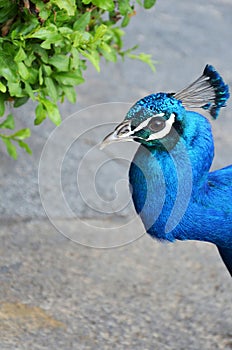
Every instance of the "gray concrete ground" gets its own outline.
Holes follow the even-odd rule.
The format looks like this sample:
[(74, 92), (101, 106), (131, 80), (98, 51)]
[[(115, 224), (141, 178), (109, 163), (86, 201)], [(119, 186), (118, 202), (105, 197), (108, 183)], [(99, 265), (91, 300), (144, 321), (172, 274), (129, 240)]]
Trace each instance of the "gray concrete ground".
[[(31, 103), (16, 111), (18, 126), (33, 128), (33, 136), (30, 143), (33, 152), (32, 158), (21, 153), (18, 162), (11, 160), (1, 149), (1, 163), (0, 190), (1, 194), (0, 213), (2, 222), (0, 236), (0, 349), (71, 349), (132, 349), (197, 350), (232, 349), (231, 280), (220, 260), (214, 247), (206, 243), (192, 242), (169, 244), (159, 244), (145, 236), (131, 244), (118, 248), (105, 250), (88, 248), (70, 241), (58, 232), (47, 218), (40, 199), (38, 181), (38, 166), (44, 144), (54, 128), (48, 120), (39, 127), (33, 127), (33, 111)], [(147, 94), (160, 91), (174, 91), (183, 87), (198, 76), (206, 63), (211, 63), (219, 70), (227, 83), (232, 86), (231, 58), (232, 4), (229, 0), (203, 2), (162, 0), (150, 11), (139, 10), (127, 31), (126, 43), (128, 47), (138, 41), (141, 50), (152, 54), (157, 62), (157, 72), (154, 76), (148, 68), (139, 62), (127, 60), (123, 63), (102, 65), (102, 72), (98, 75), (91, 66), (86, 74), (86, 84), (77, 89), (78, 101), (75, 106), (65, 103), (61, 107), (63, 118), (67, 122), (51, 141), (53, 147), (48, 148), (40, 169), (41, 199), (48, 199), (49, 205), (46, 209), (52, 220), (67, 236), (84, 244), (107, 247), (125, 243), (138, 237), (131, 225), (120, 226), (135, 216), (127, 193), (123, 193), (119, 200), (124, 206), (116, 213), (114, 184), (121, 178), (126, 179), (129, 160), (134, 151), (133, 146), (121, 145), (106, 152), (105, 158), (94, 147), (106, 133), (110, 125), (96, 127), (80, 136), (67, 149), (65, 125), (69, 126), (68, 141), (94, 123), (108, 123), (121, 120), (126, 106), (121, 103), (130, 103)], [(216, 148), (215, 169), (231, 163), (231, 101), (213, 124)], [(56, 181), (61, 178), (54, 164), (61, 155), (65, 155), (61, 175), (64, 196), (74, 213), (66, 212), (57, 200)], [(88, 106), (108, 102), (120, 102), (120, 104), (97, 107), (78, 114), (79, 119), (67, 118), (72, 114)], [(113, 226), (121, 228), (108, 238), (102, 234), (102, 228)], [(87, 161), (78, 180), (82, 187), (76, 185), (77, 169), (83, 159)], [(120, 160), (111, 162), (105, 169), (101, 165), (118, 156)], [(100, 197), (92, 190), (93, 180)], [(126, 187), (125, 183), (119, 188), (124, 191)]]

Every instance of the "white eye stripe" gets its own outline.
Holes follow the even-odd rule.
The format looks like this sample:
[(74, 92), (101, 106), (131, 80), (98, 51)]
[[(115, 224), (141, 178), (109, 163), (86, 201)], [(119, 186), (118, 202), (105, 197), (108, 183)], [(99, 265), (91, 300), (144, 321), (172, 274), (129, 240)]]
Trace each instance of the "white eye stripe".
[(127, 120), (120, 124), (115, 130), (115, 134), (123, 139), (128, 138), (128, 141), (132, 141), (134, 138), (139, 139), (146, 141), (157, 140), (155, 139), (160, 139), (168, 135), (171, 130), (172, 126), (175, 121), (175, 115), (174, 113), (170, 114), (170, 115), (169, 119), (165, 121), (166, 124), (164, 129), (160, 130), (162, 131), (152, 133), (147, 139), (134, 135), (137, 132), (147, 127), (150, 121), (154, 118), (158, 117), (162, 117), (166, 114), (164, 113), (160, 113), (148, 118), (136, 127), (135, 129), (131, 130), (131, 120)]
[(133, 131), (133, 133), (135, 133), (143, 129), (149, 124), (150, 120), (156, 117), (162, 117), (166, 114), (164, 113), (160, 113), (155, 115), (154, 115), (151, 117), (147, 119), (137, 126)]
[(152, 134), (145, 140), (148, 141), (153, 140), (160, 139), (168, 135), (171, 130), (172, 126), (175, 121), (175, 115), (176, 114), (172, 113), (169, 118), (166, 122), (166, 125), (164, 129), (158, 132)]

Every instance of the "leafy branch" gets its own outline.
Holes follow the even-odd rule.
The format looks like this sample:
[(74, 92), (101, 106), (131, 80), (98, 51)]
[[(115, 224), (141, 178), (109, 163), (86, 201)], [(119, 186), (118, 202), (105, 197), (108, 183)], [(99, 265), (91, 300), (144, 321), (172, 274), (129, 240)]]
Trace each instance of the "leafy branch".
[[(100, 71), (100, 61), (103, 56), (106, 61), (116, 62), (119, 56), (123, 57), (127, 56), (134, 59), (138, 59), (146, 63), (154, 70), (154, 63), (150, 55), (142, 54), (137, 55), (128, 50), (123, 52), (123, 38), (124, 32), (122, 28), (128, 25), (131, 19), (135, 14), (135, 4), (128, 0), (38, 0), (0, 0), (0, 116), (4, 116), (6, 103), (10, 103), (15, 107), (20, 107), (30, 99), (37, 102), (34, 124), (39, 125), (47, 116), (56, 125), (60, 125), (61, 117), (56, 103), (66, 98), (74, 104), (76, 100), (76, 93), (74, 87), (84, 82), (83, 72), (87, 67), (87, 61), (91, 62), (97, 71)], [(0, 137), (5, 145), (9, 154), (16, 159), (17, 155), (16, 144), (30, 154), (30, 148), (23, 140), (30, 136), (30, 129), (23, 129), (11, 134), (0, 133)], [(13, 114), (9, 114), (1, 124), (0, 128), (14, 130), (15, 126)], [(137, 4), (146, 8), (150, 8), (155, 4), (155, 0), (136, 0)]]

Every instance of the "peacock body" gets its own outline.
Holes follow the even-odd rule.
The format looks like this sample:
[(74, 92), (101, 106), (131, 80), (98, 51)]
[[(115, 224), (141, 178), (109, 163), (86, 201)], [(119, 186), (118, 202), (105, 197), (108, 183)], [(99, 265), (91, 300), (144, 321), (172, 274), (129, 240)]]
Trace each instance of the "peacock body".
[(196, 107), (201, 107), (208, 110), (213, 118), (217, 118), (221, 107), (224, 107), (229, 96), (228, 86), (224, 82), (216, 70), (211, 66), (207, 65), (204, 70), (203, 75), (188, 87), (176, 93), (165, 93), (151, 94), (136, 102), (128, 112), (123, 122), (103, 141), (103, 145), (116, 141), (134, 141), (140, 143), (129, 171), (129, 179), (131, 186), (134, 205), (143, 222), (146, 231), (154, 238), (171, 241), (180, 240), (197, 240), (210, 242), (216, 245), (231, 275), (232, 275), (232, 165), (216, 171), (210, 172), (211, 165), (214, 157), (214, 143), (210, 123), (203, 115), (189, 110)]

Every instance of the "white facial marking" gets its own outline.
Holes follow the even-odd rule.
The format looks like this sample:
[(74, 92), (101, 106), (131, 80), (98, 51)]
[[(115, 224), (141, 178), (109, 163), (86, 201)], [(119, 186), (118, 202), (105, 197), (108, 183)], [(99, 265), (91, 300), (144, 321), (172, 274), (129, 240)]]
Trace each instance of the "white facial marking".
[(137, 132), (142, 129), (143, 129), (149, 124), (150, 120), (154, 118), (155, 117), (162, 117), (166, 114), (164, 113), (160, 113), (155, 115), (154, 115), (151, 117), (147, 119), (140, 124), (139, 123), (138, 127), (133, 130), (133, 133)]
[[(162, 117), (166, 114), (164, 113), (154, 114), (153, 116), (148, 118), (140, 124), (133, 130), (131, 130), (131, 121), (127, 120), (122, 123), (117, 127), (113, 133), (108, 136), (106, 141), (105, 142), (105, 143), (109, 143), (113, 142), (117, 140), (124, 141), (132, 141), (135, 139), (133, 138), (144, 140), (142, 137), (134, 136), (134, 132), (135, 133), (147, 127), (150, 121), (154, 118), (158, 117)], [(150, 135), (145, 141), (149, 141), (163, 138), (164, 137), (169, 133), (175, 120), (175, 115), (172, 113), (169, 118), (170, 119), (166, 120), (166, 125), (164, 129), (158, 132), (155, 132)]]
[[(175, 121), (175, 115), (176, 114), (172, 113), (169, 118), (166, 122), (166, 125), (164, 129), (158, 132), (152, 134), (145, 140), (148, 141), (164, 138), (162, 137), (164, 137), (170, 133), (172, 126)], [(159, 116), (161, 115), (156, 115)]]

